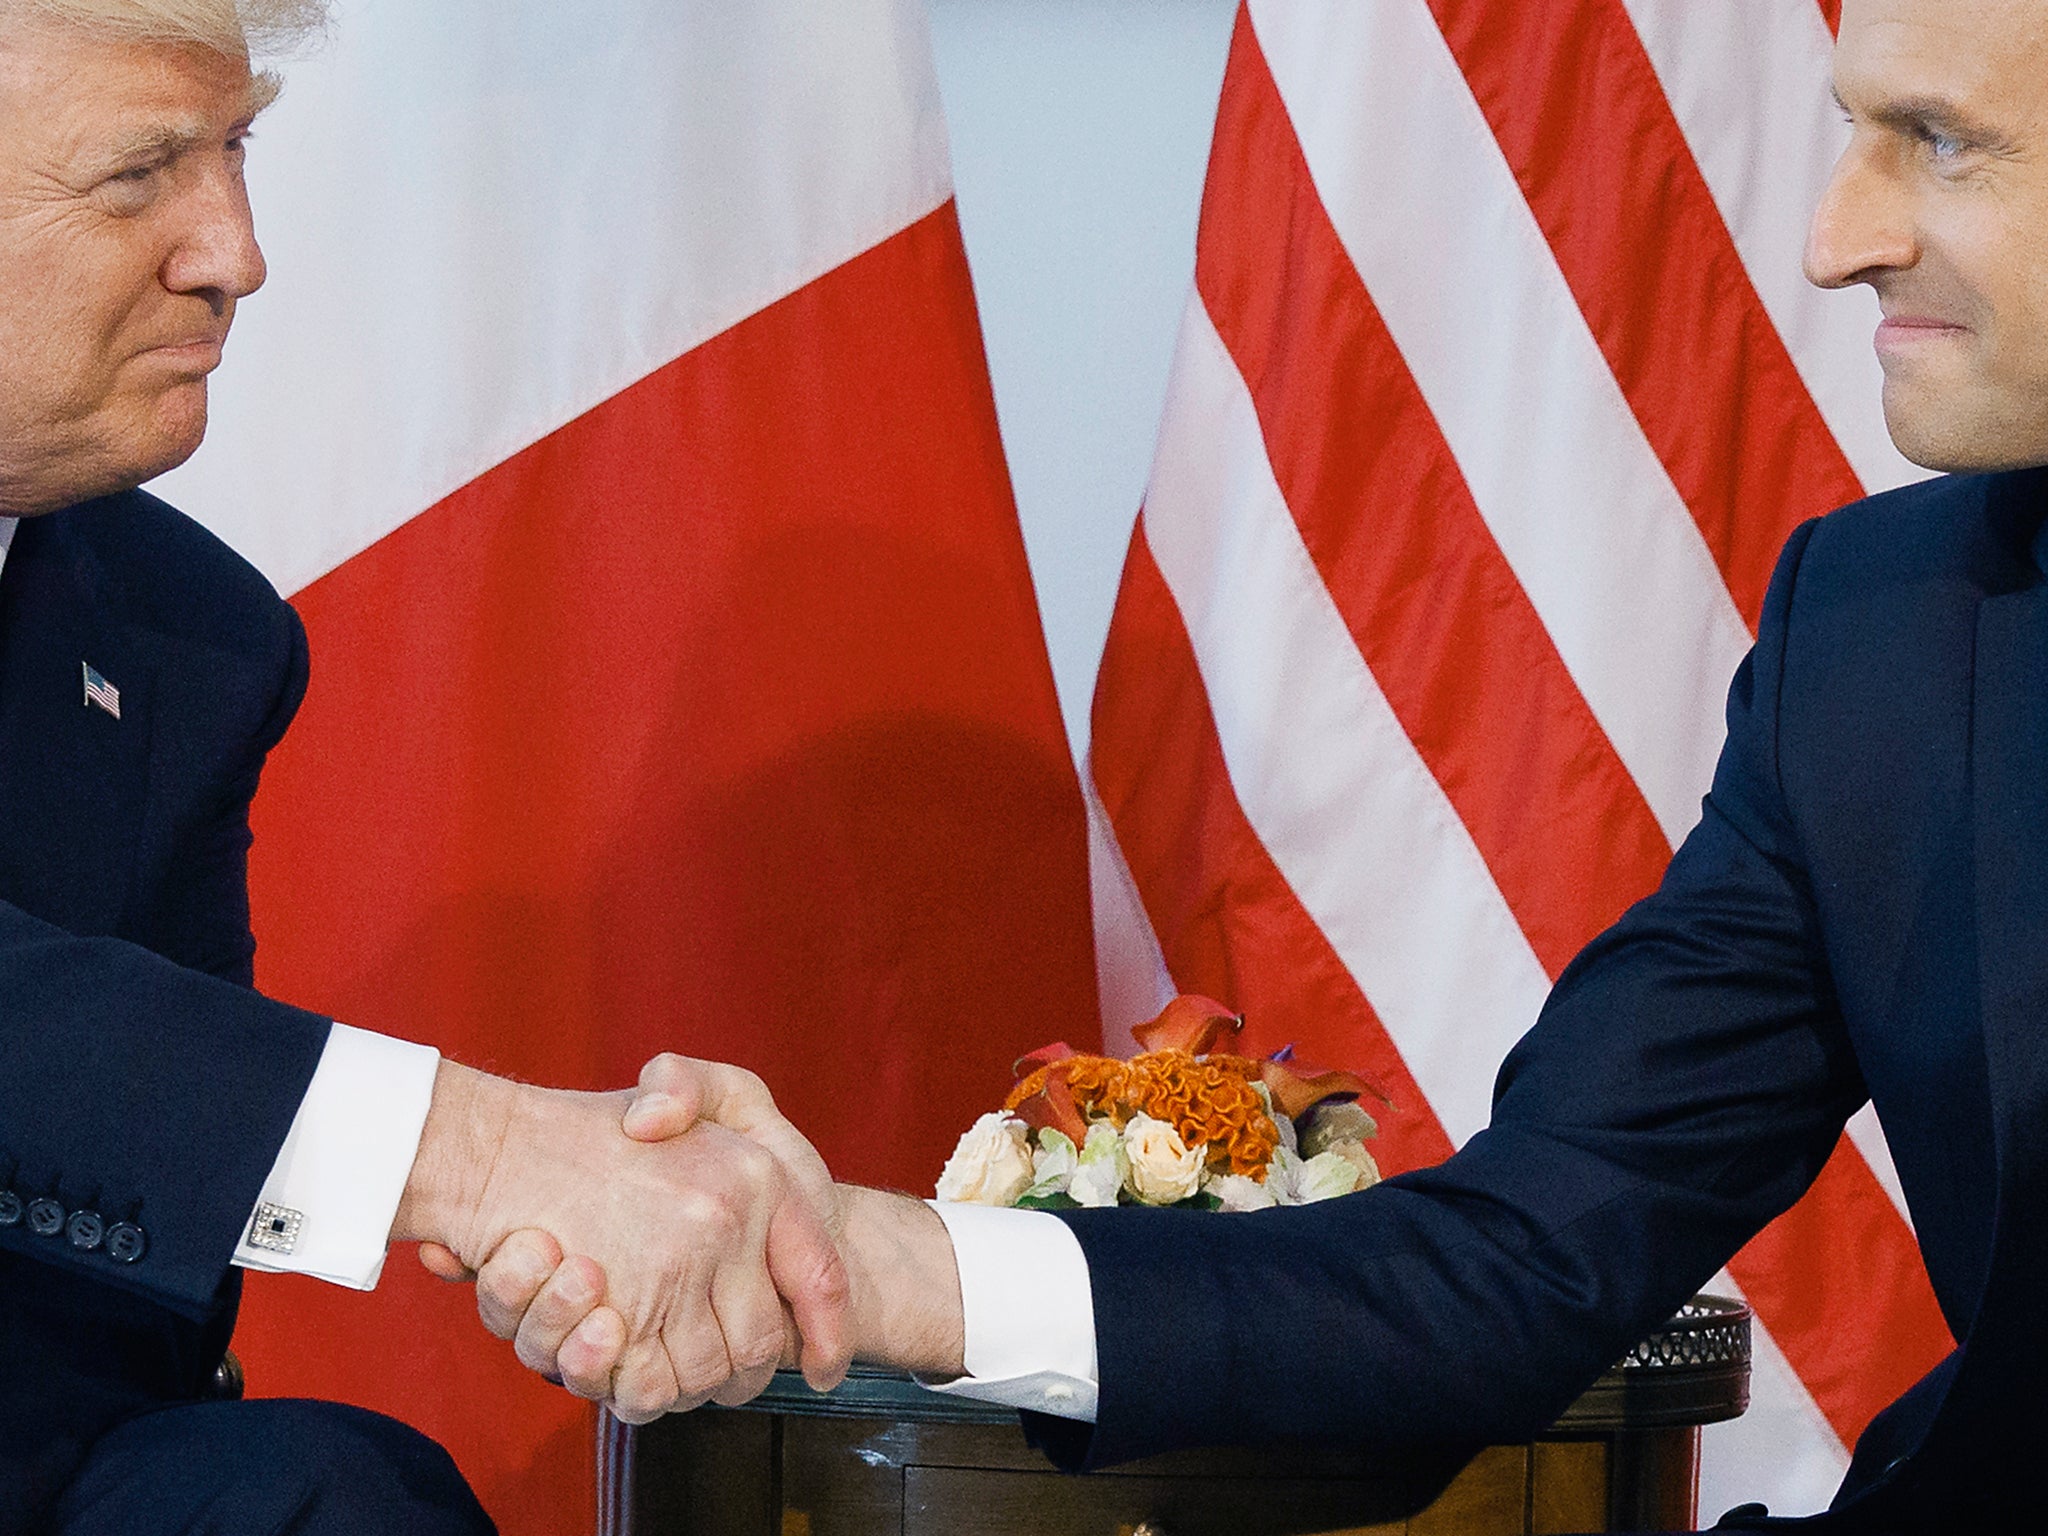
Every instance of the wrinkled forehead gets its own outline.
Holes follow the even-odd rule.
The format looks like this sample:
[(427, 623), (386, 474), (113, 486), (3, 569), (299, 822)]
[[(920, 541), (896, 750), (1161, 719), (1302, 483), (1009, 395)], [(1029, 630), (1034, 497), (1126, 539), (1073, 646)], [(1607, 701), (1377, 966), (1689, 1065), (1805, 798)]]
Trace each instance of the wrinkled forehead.
[(2007, 119), (2041, 120), (2048, 115), (2048, 0), (1844, 0), (1834, 61), (1836, 90), (1851, 107), (1908, 97), (1945, 100)]
[[(0, 20), (0, 162), (40, 151), (118, 153), (147, 139), (169, 148), (183, 140), (204, 138), (255, 115), (275, 93), (275, 79), (252, 73), (246, 53), (226, 52), (197, 41), (133, 36), (35, 16)], [(1, 17), (9, 1), (0, 0)]]

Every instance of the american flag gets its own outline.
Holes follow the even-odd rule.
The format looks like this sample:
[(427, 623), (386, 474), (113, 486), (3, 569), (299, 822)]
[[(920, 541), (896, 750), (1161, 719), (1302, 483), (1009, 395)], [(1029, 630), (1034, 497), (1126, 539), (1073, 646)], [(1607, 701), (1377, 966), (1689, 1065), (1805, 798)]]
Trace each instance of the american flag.
[(96, 705), (117, 721), (121, 717), (120, 692), (88, 662), (82, 663), (83, 681), (83, 705), (88, 708)]
[[(1148, 496), (1132, 543), (1095, 699), (1091, 753), (1099, 938), (1110, 1027), (1145, 1016), (1167, 986), (1232, 1000), (1268, 1049), (1285, 1041), (1374, 1073), (1398, 1101), (1380, 1147), (1390, 1172), (1438, 1161), (1485, 1123), (1494, 1070), (1572, 954), (1651, 887), (1697, 814), (1721, 739), (1723, 694), (1752, 636), (1778, 546), (1801, 519), (1916, 476), (1882, 430), (1869, 294), (1821, 294), (1799, 272), (1805, 224), (1846, 134), (1827, 92), (1836, 4), (1781, 0), (1253, 0), (1239, 12), (1211, 157), (1195, 271)], [(1707, 1438), (1702, 1512), (1761, 1497), (1781, 1513), (1823, 1506), (1869, 1418), (1949, 1348), (1880, 1131), (1866, 1109), (1807, 1199), (1739, 1254), (1719, 1284), (1753, 1304), (1760, 1324), (1751, 1414)]]

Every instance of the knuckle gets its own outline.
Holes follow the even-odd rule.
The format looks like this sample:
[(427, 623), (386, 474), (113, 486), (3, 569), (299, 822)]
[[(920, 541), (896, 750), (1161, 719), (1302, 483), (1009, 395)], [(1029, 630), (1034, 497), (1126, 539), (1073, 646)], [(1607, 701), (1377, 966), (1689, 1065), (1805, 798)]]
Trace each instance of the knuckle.
[(477, 1279), (477, 1293), (480, 1307), (487, 1304), (495, 1310), (516, 1315), (524, 1310), (524, 1303), (530, 1298), (507, 1271), (487, 1266)]
[(691, 1186), (680, 1202), (681, 1224), (696, 1230), (701, 1239), (724, 1244), (744, 1228), (745, 1203), (724, 1187), (710, 1188)]
[(544, 1342), (522, 1330), (514, 1339), (514, 1354), (523, 1366), (538, 1373), (553, 1374), (556, 1369), (552, 1351), (545, 1346)]
[(671, 1351), (671, 1363), (679, 1398), (700, 1402), (708, 1398), (731, 1378), (732, 1367), (722, 1346), (715, 1353), (699, 1350), (679, 1356)]
[(628, 1422), (639, 1423), (661, 1415), (673, 1403), (674, 1395), (667, 1371), (659, 1360), (650, 1358), (646, 1351), (636, 1351), (611, 1380), (611, 1404), (614, 1414)]
[(757, 1333), (746, 1338), (730, 1350), (730, 1363), (735, 1371), (743, 1374), (772, 1369), (780, 1363), (783, 1351), (783, 1337), (779, 1324), (773, 1333)]
[(730, 1407), (739, 1407), (750, 1401), (764, 1391), (771, 1377), (768, 1372), (751, 1372), (736, 1377), (712, 1395), (712, 1400), (721, 1406)]
[(513, 1340), (517, 1331), (517, 1320), (489, 1303), (486, 1298), (478, 1296), (478, 1313), (480, 1321), (487, 1332), (502, 1340)]

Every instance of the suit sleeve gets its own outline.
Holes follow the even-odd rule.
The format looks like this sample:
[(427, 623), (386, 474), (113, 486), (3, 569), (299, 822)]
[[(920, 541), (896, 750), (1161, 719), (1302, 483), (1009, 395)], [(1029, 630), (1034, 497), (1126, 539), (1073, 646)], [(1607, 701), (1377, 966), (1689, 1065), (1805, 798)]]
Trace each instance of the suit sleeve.
[(1148, 1209), (1064, 1212), (1084, 1249), (1091, 1279), (1101, 1383), (1096, 1426), (1027, 1416), (1027, 1429), (1063, 1465), (1096, 1467), (1180, 1446), (1286, 1440), (1341, 1443), (1515, 1442), (1541, 1431), (1606, 1367), (1683, 1303), (1749, 1238), (1812, 1183), (1864, 1092), (1832, 991), (1797, 838), (1784, 810), (1776, 757), (1779, 680), (1810, 523), (1790, 539), (1767, 598), (1759, 640), (1730, 689), (1728, 736), (1699, 825), (1677, 853), (1660, 888), (1578, 956), (1499, 1073), (1492, 1123), (1447, 1162), (1328, 1204), (1239, 1215)]
[[(246, 1222), (315, 1070), (331, 1026), (328, 1020), (261, 997), (251, 989), (253, 951), (246, 886), (249, 805), (264, 757), (288, 724), (306, 685), (305, 638), (293, 615), (271, 710), (215, 801), (179, 841), (174, 895), (149, 947), (115, 938), (83, 938), (0, 902), (0, 1190), (0, 1248), (126, 1286), (194, 1319), (206, 1317)], [(61, 1231), (35, 1220), (38, 1201), (65, 1214)], [(173, 964), (158, 947), (193, 963)], [(135, 1234), (112, 1241), (117, 1225)]]

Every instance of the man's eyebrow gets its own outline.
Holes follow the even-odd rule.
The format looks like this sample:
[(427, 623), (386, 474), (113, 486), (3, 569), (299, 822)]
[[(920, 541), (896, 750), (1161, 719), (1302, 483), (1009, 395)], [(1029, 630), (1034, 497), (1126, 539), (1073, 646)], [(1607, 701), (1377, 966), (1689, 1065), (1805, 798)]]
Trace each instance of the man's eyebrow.
[(1949, 99), (1935, 94), (1918, 94), (1883, 99), (1858, 113), (1848, 106), (1837, 88), (1831, 87), (1831, 94), (1837, 106), (1849, 117), (1860, 116), (1887, 128), (1911, 131), (1932, 131), (1964, 140), (1973, 145), (1995, 150), (2007, 147), (2005, 136)]
[[(197, 119), (152, 123), (116, 137), (104, 147), (104, 163), (123, 166), (171, 159), (213, 139), (217, 132), (210, 125)], [(279, 83), (276, 77), (266, 74), (255, 77), (243, 112), (236, 125), (243, 130), (277, 97)]]
[(116, 136), (104, 148), (103, 157), (110, 164), (128, 164), (175, 157), (205, 140), (209, 136), (203, 124), (188, 123), (156, 123)]

